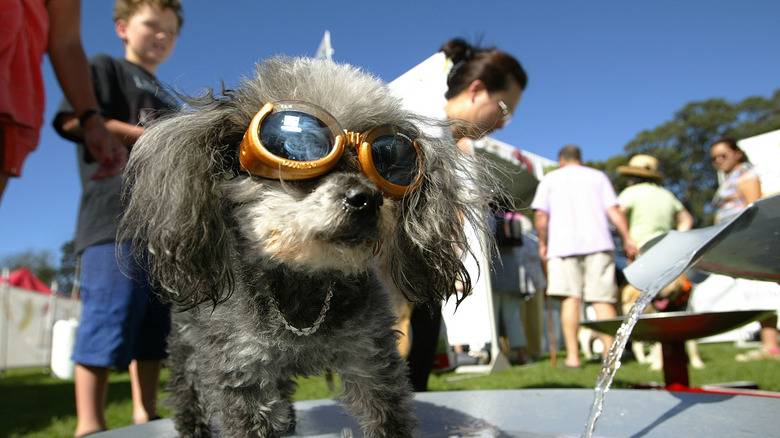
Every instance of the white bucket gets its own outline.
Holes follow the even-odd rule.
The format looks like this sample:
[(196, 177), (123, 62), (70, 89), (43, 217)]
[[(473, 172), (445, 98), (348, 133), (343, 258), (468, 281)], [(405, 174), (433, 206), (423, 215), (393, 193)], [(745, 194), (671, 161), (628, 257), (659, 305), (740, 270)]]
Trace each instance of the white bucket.
[(72, 318), (68, 320), (60, 320), (56, 321), (53, 327), (51, 359), (50, 367), (53, 375), (58, 378), (65, 379), (71, 379), (74, 377), (75, 365), (71, 358), (76, 338), (76, 332), (79, 324), (77, 319)]

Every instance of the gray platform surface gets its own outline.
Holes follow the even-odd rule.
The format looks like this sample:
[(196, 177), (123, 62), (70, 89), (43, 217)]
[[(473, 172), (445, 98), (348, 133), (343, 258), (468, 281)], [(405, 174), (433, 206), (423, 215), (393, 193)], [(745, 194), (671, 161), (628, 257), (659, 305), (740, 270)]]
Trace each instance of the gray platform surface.
[[(595, 391), (589, 389), (529, 389), (521, 390), (460, 391), (419, 393), (415, 397), (416, 411), (421, 423), (417, 437), (579, 437), (584, 430)], [(652, 390), (609, 390), (603, 412), (593, 437), (627, 438), (632, 437), (767, 437), (780, 436), (780, 399), (763, 397), (671, 392)], [(298, 419), (296, 432), (291, 437), (340, 437), (342, 428), (350, 428), (356, 437), (362, 437), (360, 429), (334, 400), (313, 400), (295, 403)], [(141, 425), (132, 426), (95, 435), (96, 438), (167, 438), (177, 436), (172, 423), (168, 418)]]

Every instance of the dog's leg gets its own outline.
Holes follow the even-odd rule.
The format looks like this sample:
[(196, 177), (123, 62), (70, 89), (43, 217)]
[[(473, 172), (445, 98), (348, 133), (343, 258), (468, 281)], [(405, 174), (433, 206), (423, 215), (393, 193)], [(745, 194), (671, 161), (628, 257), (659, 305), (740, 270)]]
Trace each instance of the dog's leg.
[(652, 345), (651, 350), (649, 361), (650, 365), (650, 369), (654, 371), (658, 371), (663, 369), (663, 354), (662, 347), (661, 343), (657, 342)]
[(592, 331), (585, 327), (580, 327), (578, 333), (578, 337), (580, 346), (584, 357), (586, 361), (592, 361), (594, 357), (592, 350)]
[(645, 353), (645, 343), (641, 341), (632, 341), (632, 351), (636, 359), (639, 364), (645, 364), (649, 362), (647, 357)]
[[(277, 367), (261, 367), (254, 361), (244, 362), (237, 359), (230, 363), (225, 363), (225, 350), (205, 347), (202, 343), (197, 351), (192, 346), (195, 342), (196, 333), (202, 333), (202, 325), (190, 312), (173, 312), (174, 325), (169, 340), (170, 395), (168, 401), (174, 412), (172, 417), (180, 437), (187, 438), (210, 438), (217, 435), (221, 438), (277, 437), (295, 428), (294, 410), (291, 398), (296, 386), (291, 380), (277, 373)], [(217, 345), (228, 345), (223, 337), (212, 341)], [(220, 332), (212, 324), (212, 336)], [(262, 372), (258, 373), (247, 371), (260, 368)]]
[(297, 423), (296, 414), (292, 399), (297, 386), (297, 384), (291, 379), (284, 379), (279, 381), (278, 386), (283, 401), (287, 406), (286, 408), (288, 412), (288, 423), (286, 429), (281, 432), (291, 432), (295, 430)]
[[(703, 369), (705, 365), (699, 354), (696, 340), (689, 340), (685, 343), (690, 365), (695, 369)], [(663, 369), (663, 357), (660, 343), (655, 343), (653, 349), (650, 362), (650, 369), (657, 371)]]
[[(210, 388), (205, 398), (215, 431), (215, 435), (221, 438), (269, 437), (279, 437), (295, 428), (295, 420), (292, 402), (288, 398), (294, 386), (289, 382), (283, 384), (284, 388), (278, 388), (279, 381), (274, 380), (274, 376), (266, 375), (264, 380), (258, 380), (254, 385), (244, 381), (239, 385), (223, 384), (218, 387)], [(221, 376), (229, 381), (239, 376)]]
[(704, 369), (705, 365), (698, 351), (698, 345), (696, 340), (686, 340), (686, 346), (690, 364), (694, 369)]
[[(169, 357), (166, 363), (170, 371), (168, 385), (169, 395), (166, 400), (166, 404), (174, 411), (172, 417), (176, 428), (181, 438), (210, 438), (212, 434), (206, 413), (203, 409), (204, 405), (200, 399), (201, 387), (194, 368), (190, 364), (192, 357), (193, 348), (182, 341), (179, 329), (175, 324), (168, 339)], [(175, 314), (174, 319), (181, 314)]]
[(175, 408), (172, 417), (180, 437), (185, 438), (208, 438), (212, 436), (212, 432), (207, 419), (207, 415), (203, 409), (203, 405), (199, 400), (199, 391), (197, 382), (190, 376), (186, 376), (186, 372), (172, 368), (170, 372), (170, 381), (168, 387), (170, 394), (167, 400), (168, 404)]
[(413, 414), (412, 393), (405, 366), (397, 351), (395, 337), (388, 332), (384, 339), (376, 340), (379, 354), (353, 357), (358, 363), (353, 362), (349, 368), (340, 370), (344, 395), (344, 406), (358, 421), (363, 428), (365, 437), (411, 437), (418, 422)]

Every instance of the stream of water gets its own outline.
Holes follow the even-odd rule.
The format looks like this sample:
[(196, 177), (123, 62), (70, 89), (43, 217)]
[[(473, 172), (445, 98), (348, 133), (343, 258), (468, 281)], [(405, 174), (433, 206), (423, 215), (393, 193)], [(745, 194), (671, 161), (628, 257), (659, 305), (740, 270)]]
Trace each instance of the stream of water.
[(602, 413), (606, 395), (621, 364), (620, 360), (630, 335), (639, 318), (655, 296), (665, 287), (684, 271), (686, 261), (682, 261), (668, 269), (646, 288), (631, 308), (624, 321), (615, 335), (615, 339), (600, 370), (596, 385), (594, 398), (585, 430), (582, 435), (583, 438), (592, 438), (598, 419)]

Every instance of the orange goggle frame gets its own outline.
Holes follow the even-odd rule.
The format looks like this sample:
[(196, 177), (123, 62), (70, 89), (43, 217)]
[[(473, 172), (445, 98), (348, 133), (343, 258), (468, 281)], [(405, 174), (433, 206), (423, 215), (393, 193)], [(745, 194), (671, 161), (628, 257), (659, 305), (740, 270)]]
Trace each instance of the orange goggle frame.
[(254, 117), (241, 142), (239, 158), (242, 169), (261, 177), (286, 180), (298, 180), (318, 177), (332, 170), (339, 162), (347, 146), (355, 147), (362, 172), (385, 193), (392, 196), (401, 197), (419, 184), (422, 178), (422, 156), (418, 144), (395, 125), (381, 125), (361, 134), (343, 130), (333, 116), (319, 106), (299, 101), (281, 101), (266, 104)]

